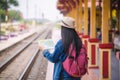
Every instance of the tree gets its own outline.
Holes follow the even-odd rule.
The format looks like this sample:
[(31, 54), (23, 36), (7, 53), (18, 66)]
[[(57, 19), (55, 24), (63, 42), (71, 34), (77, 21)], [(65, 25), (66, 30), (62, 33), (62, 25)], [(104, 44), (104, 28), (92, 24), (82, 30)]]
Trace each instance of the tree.
[(19, 5), (17, 0), (0, 0), (0, 9), (5, 10), (9, 8), (10, 8), (11, 5), (16, 6), (18, 6)]
[(18, 6), (19, 5), (17, 0), (0, 0), (0, 13), (1, 21), (5, 21), (5, 15), (8, 15), (8, 7), (9, 9), (11, 5), (16, 6)]
[(10, 20), (21, 20), (22, 18), (22, 16), (20, 15), (22, 15), (20, 11), (13, 10), (9, 10), (11, 11), (8, 11), (8, 16)]
[[(20, 11), (14, 10), (9, 10), (8, 12), (8, 16), (9, 20), (16, 21), (23, 19), (22, 14)], [(5, 22), (5, 10), (0, 10), (1, 21), (4, 22)]]
[(3, 21), (1, 22), (5, 21), (5, 10), (0, 9), (0, 21)]

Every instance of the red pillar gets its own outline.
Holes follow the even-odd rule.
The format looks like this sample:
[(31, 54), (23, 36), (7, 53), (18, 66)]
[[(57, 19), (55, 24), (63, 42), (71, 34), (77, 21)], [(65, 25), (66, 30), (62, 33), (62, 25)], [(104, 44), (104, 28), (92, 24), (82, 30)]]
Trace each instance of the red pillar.
[(110, 63), (111, 59), (111, 49), (113, 48), (113, 44), (107, 43), (109, 44), (99, 44), (100, 54), (100, 67), (99, 65), (100, 69), (100, 80), (111, 80), (111, 61)]

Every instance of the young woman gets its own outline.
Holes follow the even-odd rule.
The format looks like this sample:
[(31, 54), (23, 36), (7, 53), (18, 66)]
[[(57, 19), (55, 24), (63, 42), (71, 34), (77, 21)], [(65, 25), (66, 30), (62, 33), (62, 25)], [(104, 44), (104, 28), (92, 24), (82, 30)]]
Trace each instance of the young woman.
[(69, 17), (64, 17), (61, 24), (61, 35), (62, 39), (60, 39), (57, 43), (55, 47), (55, 49), (53, 53), (51, 53), (47, 50), (46, 50), (41, 46), (40, 45), (40, 50), (43, 50), (45, 51), (43, 51), (43, 53), (44, 57), (48, 59), (50, 61), (54, 63), (54, 69), (53, 76), (53, 80), (80, 80), (80, 77), (76, 77), (78, 78), (70, 76), (63, 68), (62, 63), (66, 58), (67, 54), (71, 53), (69, 51), (69, 50), (71, 43), (72, 45), (76, 50), (76, 52), (77, 56), (80, 52), (80, 50), (82, 46), (82, 42), (77, 33), (75, 30), (75, 20), (73, 18)]

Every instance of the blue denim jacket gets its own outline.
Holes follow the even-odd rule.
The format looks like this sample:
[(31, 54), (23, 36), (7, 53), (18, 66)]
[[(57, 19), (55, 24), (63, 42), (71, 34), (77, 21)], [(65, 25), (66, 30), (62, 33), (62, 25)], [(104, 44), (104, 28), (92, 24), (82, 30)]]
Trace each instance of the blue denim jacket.
[(62, 40), (59, 40), (56, 45), (55, 48), (54, 52), (52, 53), (51, 54), (48, 50), (44, 50), (43, 53), (44, 57), (45, 57), (50, 61), (53, 63), (54, 63), (54, 69), (53, 76), (53, 80), (60, 80), (61, 79), (61, 75), (63, 79), (61, 80), (80, 80), (80, 78), (78, 78), (74, 79), (76, 78), (72, 79), (74, 78), (72, 77), (68, 74), (66, 72), (63, 68), (62, 66), (62, 62), (66, 59), (66, 53), (64, 53), (64, 48), (63, 47)]

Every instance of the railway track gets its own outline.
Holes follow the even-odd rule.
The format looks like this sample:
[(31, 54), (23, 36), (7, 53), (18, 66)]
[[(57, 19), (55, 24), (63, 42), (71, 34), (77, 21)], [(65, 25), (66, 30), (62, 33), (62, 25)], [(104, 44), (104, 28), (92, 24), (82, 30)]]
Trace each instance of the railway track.
[[(0, 57), (0, 80), (26, 80), (32, 67), (35, 62), (36, 58), (40, 55), (37, 53), (40, 53), (39, 48), (37, 42), (38, 39), (43, 39), (48, 38), (50, 37), (51, 29), (52, 28), (48, 28), (44, 30), (41, 33), (32, 35), (32, 36), (26, 39), (15, 45), (14, 45), (13, 48), (7, 50), (2, 52), (0, 55), (1, 59)], [(16, 46), (18, 47), (15, 47), (14, 46), (18, 45)], [(49, 35), (46, 35), (47, 34)]]

